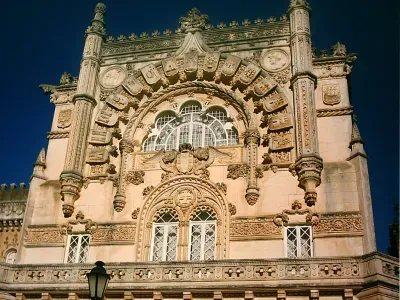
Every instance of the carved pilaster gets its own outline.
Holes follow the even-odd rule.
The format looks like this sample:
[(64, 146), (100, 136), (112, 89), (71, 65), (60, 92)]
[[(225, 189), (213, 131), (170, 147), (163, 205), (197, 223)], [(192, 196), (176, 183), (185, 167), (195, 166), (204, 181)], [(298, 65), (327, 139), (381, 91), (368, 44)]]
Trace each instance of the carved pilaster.
[(120, 212), (122, 211), (126, 203), (125, 190), (125, 178), (124, 178), (126, 170), (127, 165), (128, 155), (134, 151), (134, 147), (132, 143), (128, 141), (124, 140), (120, 140), (119, 148), (121, 153), (121, 159), (118, 185), (116, 194), (115, 194), (113, 203), (115, 211)]
[(63, 208), (64, 217), (70, 217), (74, 210), (74, 202), (79, 198), (79, 194), (82, 186), (83, 174), (83, 170), (85, 165), (86, 151), (92, 115), (96, 101), (94, 98), (100, 64), (100, 56), (101, 48), (105, 32), (104, 18), (105, 10), (105, 5), (99, 2), (95, 9), (95, 16), (86, 32), (86, 38), (76, 94), (74, 98), (75, 105), (69, 138), (65, 162), (63, 171), (60, 176), (62, 201), (64, 201)]
[(260, 140), (260, 135), (259, 131), (255, 128), (248, 128), (244, 134), (244, 141), (247, 148), (248, 156), (249, 171), (248, 178), (248, 186), (246, 190), (246, 194), (245, 196), (247, 201), (249, 205), (254, 205), (258, 201), (259, 195), (259, 189), (257, 185), (257, 155), (258, 147)]
[(317, 121), (314, 91), (316, 87), (316, 77), (313, 73), (310, 28), (309, 16), (310, 8), (306, 0), (291, 0), (288, 12), (290, 17), (291, 42), (290, 42), (292, 58), (292, 69), (291, 88), (293, 92), (294, 104), (295, 121), (297, 136), (296, 135), (297, 149), (296, 170), (301, 187), (305, 190), (305, 202), (310, 206), (314, 205), (317, 199), (316, 187), (320, 184), (321, 178), (321, 173), (323, 166), (322, 159), (319, 155)]

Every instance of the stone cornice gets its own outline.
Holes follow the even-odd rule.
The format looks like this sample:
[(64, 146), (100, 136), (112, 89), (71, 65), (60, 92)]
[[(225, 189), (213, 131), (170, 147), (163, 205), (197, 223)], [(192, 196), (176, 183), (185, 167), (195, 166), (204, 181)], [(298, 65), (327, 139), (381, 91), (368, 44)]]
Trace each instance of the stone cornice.
[[(193, 291), (200, 290), (205, 287), (209, 289), (217, 289), (223, 286), (224, 290), (246, 290), (255, 288), (262, 289), (267, 285), (289, 290), (295, 288), (312, 286), (324, 289), (337, 290), (343, 289), (343, 284), (348, 288), (359, 290), (367, 283), (379, 282), (396, 289), (398, 285), (398, 264), (397, 259), (377, 252), (362, 256), (346, 257), (326, 257), (303, 259), (246, 259), (222, 260), (206, 262), (170, 262), (166, 263), (150, 262), (139, 262), (107, 263), (106, 267), (111, 276), (107, 291), (112, 291), (113, 295), (121, 294), (128, 289), (134, 289), (143, 292), (153, 290), (172, 289), (177, 291), (187, 290), (187, 286), (181, 286), (185, 282), (190, 282)], [(13, 265), (0, 263), (0, 274), (3, 274), (0, 289), (11, 291), (21, 291), (28, 290), (32, 294), (39, 294), (45, 291), (62, 291), (73, 290), (79, 292), (87, 292), (87, 281), (86, 274), (94, 266), (90, 264), (53, 264), (31, 265)]]

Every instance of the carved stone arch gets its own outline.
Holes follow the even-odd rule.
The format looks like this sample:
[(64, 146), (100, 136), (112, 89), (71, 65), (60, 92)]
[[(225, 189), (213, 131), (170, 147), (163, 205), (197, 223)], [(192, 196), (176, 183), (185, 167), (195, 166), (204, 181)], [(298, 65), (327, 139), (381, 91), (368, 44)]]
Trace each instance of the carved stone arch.
[[(243, 124), (243, 128), (237, 128), (240, 141), (244, 141), (251, 161), (247, 162), (250, 167), (250, 179), (246, 193), (246, 198), (249, 204), (253, 205), (257, 202), (258, 196), (257, 178), (256, 178), (258, 162), (257, 154), (260, 137), (265, 137), (265, 152), (266, 158), (262, 163), (267, 165), (261, 170), (268, 170), (270, 166), (274, 172), (279, 168), (287, 168), (294, 163), (294, 152), (293, 115), (289, 101), (279, 84), (266, 72), (257, 65), (233, 55), (214, 52), (199, 53), (195, 52), (166, 58), (159, 62), (145, 66), (139, 70), (134, 71), (130, 67), (130, 74), (121, 85), (117, 87), (104, 98), (106, 105), (112, 108), (113, 112), (121, 122), (117, 122), (114, 127), (114, 136), (121, 140), (120, 145), (121, 155), (118, 180), (116, 180), (117, 190), (114, 201), (115, 211), (121, 211), (125, 204), (125, 174), (133, 156), (129, 153), (140, 151), (142, 138), (152, 131), (151, 125), (142, 122), (145, 117), (156, 111), (158, 105), (168, 101), (172, 98), (191, 93), (207, 94), (224, 101), (229, 108), (233, 107), (238, 114), (240, 120), (236, 124)], [(95, 145), (93, 150), (89, 149), (89, 157), (93, 153), (97, 160), (92, 162), (100, 170), (99, 164), (111, 163), (116, 160), (109, 158), (109, 149), (104, 146)], [(106, 130), (113, 130), (110, 125)], [(264, 116), (256, 115), (261, 112)]]
[[(216, 258), (219, 259), (227, 258), (229, 242), (229, 219), (230, 215), (228, 202), (224, 194), (219, 190), (215, 184), (207, 180), (192, 176), (183, 176), (174, 178), (161, 183), (146, 196), (144, 204), (139, 217), (138, 226), (137, 261), (145, 261), (149, 259), (151, 240), (151, 229), (148, 225), (156, 211), (167, 207), (176, 210), (180, 217), (179, 224), (179, 235), (178, 245), (180, 245), (178, 252), (178, 259), (183, 260), (187, 259), (188, 247), (188, 228), (191, 212), (198, 207), (209, 207), (214, 210), (217, 216), (217, 241)], [(186, 191), (194, 191), (195, 199), (191, 199)]]

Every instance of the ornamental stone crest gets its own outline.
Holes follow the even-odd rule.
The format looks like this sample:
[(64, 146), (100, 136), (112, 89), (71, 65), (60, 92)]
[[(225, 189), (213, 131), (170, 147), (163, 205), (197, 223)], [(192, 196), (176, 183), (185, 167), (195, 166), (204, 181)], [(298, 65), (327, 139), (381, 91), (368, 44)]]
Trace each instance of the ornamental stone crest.
[(70, 126), (71, 124), (72, 114), (73, 110), (71, 109), (64, 109), (60, 111), (58, 118), (57, 127), (60, 128), (66, 128)]
[(340, 87), (338, 84), (334, 84), (330, 85), (326, 85), (322, 87), (323, 93), (323, 103), (327, 105), (336, 105), (340, 103), (341, 102), (341, 98)]
[(181, 24), (181, 29), (186, 32), (190, 32), (199, 30), (204, 29), (209, 22), (209, 18), (208, 15), (202, 14), (201, 13), (197, 8), (193, 8), (188, 12), (186, 16), (184, 16), (179, 19), (179, 23)]

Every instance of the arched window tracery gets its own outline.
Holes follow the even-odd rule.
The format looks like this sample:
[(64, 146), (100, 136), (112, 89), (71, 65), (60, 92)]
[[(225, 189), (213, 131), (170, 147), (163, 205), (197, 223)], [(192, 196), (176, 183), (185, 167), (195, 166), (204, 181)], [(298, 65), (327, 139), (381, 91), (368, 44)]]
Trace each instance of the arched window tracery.
[(217, 106), (204, 110), (199, 102), (193, 100), (189, 100), (182, 105), (177, 116), (173, 112), (167, 111), (162, 113), (156, 118), (155, 127), (152, 132), (143, 143), (143, 152), (153, 151), (157, 151), (161, 149), (169, 150), (178, 149), (180, 144), (189, 143), (194, 147), (220, 146), (227, 145), (235, 145), (239, 143), (238, 134), (236, 129), (230, 121), (226, 112), (223, 108)]

